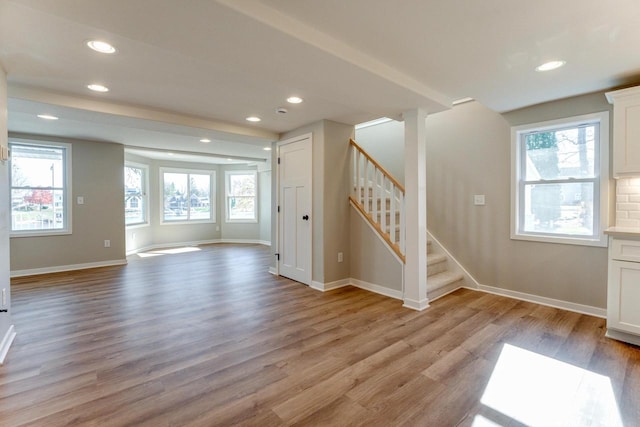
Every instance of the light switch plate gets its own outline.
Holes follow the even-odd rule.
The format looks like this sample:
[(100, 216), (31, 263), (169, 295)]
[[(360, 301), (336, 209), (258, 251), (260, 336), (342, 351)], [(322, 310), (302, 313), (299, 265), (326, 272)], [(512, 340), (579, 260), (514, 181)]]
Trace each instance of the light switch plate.
[(79, 205), (83, 205), (84, 203), (84, 197), (82, 196), (78, 196), (77, 199), (77, 204)]
[(485, 195), (474, 195), (474, 205), (485, 205)]

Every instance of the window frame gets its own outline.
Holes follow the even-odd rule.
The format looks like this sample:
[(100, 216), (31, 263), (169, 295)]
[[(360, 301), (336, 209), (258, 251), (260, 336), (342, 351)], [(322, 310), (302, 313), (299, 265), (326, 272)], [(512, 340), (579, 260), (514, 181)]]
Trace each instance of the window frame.
[[(161, 167), (159, 169), (159, 209), (160, 225), (178, 225), (216, 223), (216, 212), (217, 208), (216, 203), (216, 170), (209, 170), (182, 168)], [(188, 176), (192, 174), (195, 175), (209, 175), (210, 179), (209, 202), (211, 217), (207, 219), (166, 220), (164, 210), (165, 206), (164, 193), (164, 173), (186, 174)], [(187, 178), (187, 185), (189, 185), (189, 178)]]
[[(62, 187), (50, 187), (51, 190), (61, 188), (63, 192), (63, 201), (62, 203), (64, 211), (63, 219), (64, 227), (60, 229), (15, 230), (13, 230), (13, 211), (12, 204), (13, 178), (12, 156), (10, 156), (9, 175), (9, 208), (11, 217), (10, 219), (9, 234), (11, 238), (32, 237), (41, 237), (65, 235), (71, 235), (73, 222), (72, 218), (73, 214), (72, 195), (72, 144), (54, 141), (9, 137), (9, 148), (11, 152), (14, 145), (33, 146), (50, 147), (65, 150), (62, 158), (63, 170), (63, 177), (64, 181)], [(46, 189), (48, 187), (29, 187), (27, 188)], [(24, 187), (15, 187), (17, 189)]]
[[(258, 195), (259, 189), (258, 184), (258, 175), (257, 170), (246, 169), (239, 170), (225, 170), (225, 223), (258, 223), (259, 208), (258, 205)], [(230, 218), (229, 203), (231, 197), (253, 197), (254, 201), (254, 217), (251, 219), (234, 219)], [(235, 196), (230, 194), (230, 175), (253, 175), (255, 184), (255, 192), (254, 196)]]
[[(511, 239), (552, 243), (604, 247), (608, 247), (608, 241), (604, 231), (608, 226), (609, 202), (609, 111), (604, 111), (559, 119), (511, 127)], [(594, 158), (594, 178), (584, 179), (568, 179), (549, 180), (548, 183), (569, 183), (594, 182), (593, 207), (593, 220), (594, 232), (592, 236), (582, 236), (558, 235), (526, 232), (523, 230), (524, 218), (522, 214), (524, 185), (527, 181), (523, 175), (523, 164), (526, 160), (526, 151), (524, 147), (524, 136), (533, 132), (541, 132), (581, 126), (598, 123), (599, 129)]]
[[(143, 207), (144, 221), (130, 224), (126, 224), (126, 216), (125, 219), (125, 228), (138, 228), (145, 227), (150, 225), (150, 216), (149, 183), (149, 165), (145, 164), (128, 161), (125, 161), (125, 169), (126, 167), (141, 169), (143, 172), (142, 188)], [(125, 191), (126, 189), (126, 183), (125, 185)]]

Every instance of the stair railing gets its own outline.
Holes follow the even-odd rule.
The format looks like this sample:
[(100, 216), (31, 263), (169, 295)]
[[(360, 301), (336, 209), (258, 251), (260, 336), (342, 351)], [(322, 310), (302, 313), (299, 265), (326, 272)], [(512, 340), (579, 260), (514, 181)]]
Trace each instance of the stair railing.
[(350, 143), (352, 158), (352, 181), (350, 201), (361, 213), (400, 259), (405, 264), (405, 189), (403, 185), (375, 160), (351, 138)]

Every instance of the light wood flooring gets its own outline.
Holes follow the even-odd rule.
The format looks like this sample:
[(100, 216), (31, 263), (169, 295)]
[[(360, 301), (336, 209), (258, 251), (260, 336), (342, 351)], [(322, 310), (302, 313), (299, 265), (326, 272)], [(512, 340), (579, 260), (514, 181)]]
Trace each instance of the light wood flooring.
[(404, 309), (399, 301), (350, 287), (322, 294), (298, 283), (266, 273), (272, 250), (259, 245), (213, 245), (182, 253), (155, 253), (145, 258), (131, 257), (129, 265), (16, 279), (12, 281), (12, 314), (18, 335), (0, 372), (0, 426), (220, 426), (233, 425), (270, 426), (293, 425), (309, 426), (358, 425), (370, 426), (601, 425), (640, 426), (640, 348), (604, 338), (605, 320), (470, 290), (460, 290), (435, 302), (423, 313)]

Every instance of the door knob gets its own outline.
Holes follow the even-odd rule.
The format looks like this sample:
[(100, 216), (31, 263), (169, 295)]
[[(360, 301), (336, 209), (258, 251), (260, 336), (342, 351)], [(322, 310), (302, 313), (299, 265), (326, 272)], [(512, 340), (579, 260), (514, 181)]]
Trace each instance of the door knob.
[(309, 215), (305, 215), (301, 217), (303, 218), (302, 219), (306, 221), (310, 220), (309, 219)]

